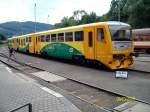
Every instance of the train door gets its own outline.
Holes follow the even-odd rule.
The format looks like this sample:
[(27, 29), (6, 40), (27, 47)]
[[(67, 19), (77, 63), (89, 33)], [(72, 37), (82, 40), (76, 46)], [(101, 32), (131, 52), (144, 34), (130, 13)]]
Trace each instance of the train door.
[(94, 35), (95, 31), (94, 33), (94, 28), (92, 27), (86, 27), (84, 31), (85, 31), (84, 38), (84, 43), (85, 57), (87, 59), (95, 59), (95, 48), (94, 50), (95, 46), (95, 40)]
[(13, 48), (16, 49), (16, 43), (17, 45), (16, 41), (16, 37), (14, 40), (13, 38)]
[(35, 36), (34, 39), (34, 52), (35, 54), (39, 54), (39, 41), (38, 36)]
[(94, 45), (96, 45), (95, 49), (96, 47), (95, 51), (96, 49), (95, 55), (97, 56), (95, 56), (97, 60), (98, 60), (104, 63), (108, 63), (107, 62), (109, 59), (110, 53), (109, 49), (110, 51), (111, 47), (109, 43), (111, 42), (109, 40), (111, 39), (108, 38), (109, 36), (107, 32), (108, 32), (104, 26), (96, 26), (95, 28), (95, 32), (96, 44)]

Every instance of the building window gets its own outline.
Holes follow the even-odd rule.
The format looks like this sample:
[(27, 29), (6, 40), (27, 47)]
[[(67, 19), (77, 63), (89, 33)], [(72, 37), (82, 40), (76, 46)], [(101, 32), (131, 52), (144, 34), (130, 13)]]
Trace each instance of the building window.
[(75, 32), (75, 41), (83, 41), (84, 36), (83, 31), (79, 31)]
[(91, 47), (93, 46), (93, 34), (94, 33), (90, 32), (88, 34), (88, 46)]
[(46, 35), (46, 42), (49, 42), (50, 40), (50, 35)]
[(68, 41), (73, 41), (73, 33), (71, 32), (66, 32), (65, 35), (65, 40)]
[(56, 42), (56, 34), (51, 34), (51, 42)]
[(98, 41), (104, 41), (104, 32), (102, 28), (98, 28), (97, 31), (97, 37)]
[(58, 42), (64, 42), (64, 33), (59, 33), (58, 36)]

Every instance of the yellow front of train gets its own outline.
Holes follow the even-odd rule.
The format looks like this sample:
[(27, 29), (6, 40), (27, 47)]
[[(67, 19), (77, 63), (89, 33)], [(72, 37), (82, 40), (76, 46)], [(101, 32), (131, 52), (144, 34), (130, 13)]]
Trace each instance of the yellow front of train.
[(108, 62), (108, 66), (112, 69), (116, 69), (127, 68), (131, 65), (133, 64), (133, 42), (132, 35), (131, 26), (125, 23), (119, 22), (117, 24), (113, 23), (109, 23), (108, 25), (110, 33), (111, 40), (112, 46), (112, 54), (111, 52), (112, 56), (112, 57), (110, 61)]

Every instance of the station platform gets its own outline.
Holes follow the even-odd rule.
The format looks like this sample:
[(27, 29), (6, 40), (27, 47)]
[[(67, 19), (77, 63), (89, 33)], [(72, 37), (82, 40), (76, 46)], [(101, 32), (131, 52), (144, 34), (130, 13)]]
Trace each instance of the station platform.
[(130, 68), (130, 69), (138, 71), (142, 71), (145, 72), (150, 73), (150, 58), (148, 63), (147, 61), (146, 63), (145, 59), (142, 59), (142, 62), (140, 59), (140, 61), (136, 59), (134, 62), (134, 63)]
[(150, 62), (150, 56), (148, 57), (138, 57), (134, 58), (135, 61), (139, 61), (146, 62)]
[(80, 110), (63, 96), (60, 94), (56, 92), (38, 84), (36, 82), (30, 81), (33, 79), (28, 78), (24, 78), (27, 76), (24, 76), (22, 77), (12, 72), (11, 69), (6, 66), (0, 62), (0, 112), (11, 112), (11, 111), (24, 105), (26, 105), (25, 107), (21, 108), (15, 112), (29, 112), (28, 107), (28, 103), (32, 105), (32, 112), (80, 112)]

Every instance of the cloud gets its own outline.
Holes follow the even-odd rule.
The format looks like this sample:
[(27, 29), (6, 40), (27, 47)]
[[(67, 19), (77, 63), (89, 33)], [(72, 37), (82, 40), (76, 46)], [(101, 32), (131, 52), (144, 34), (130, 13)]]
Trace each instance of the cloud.
[[(101, 15), (107, 12), (108, 12), (110, 5), (111, 0), (0, 0), (0, 23), (8, 21), (34, 21), (34, 6), (35, 2), (37, 5), (36, 9), (37, 21), (40, 22), (48, 23), (52, 24), (60, 22), (60, 21), (64, 16), (68, 16), (68, 17), (72, 16), (73, 12), (73, 11), (82, 9), (88, 12), (92, 12), (93, 11), (97, 13), (97, 15)], [(49, 19), (48, 17), (49, 14)]]
[(30, 12), (30, 8), (28, 8), (29, 6), (27, 2), (20, 0), (8, 0), (10, 1), (6, 0), (7, 1), (2, 0), (1, 2), (0, 0), (0, 22), (11, 21), (22, 21), (31, 20), (32, 18), (32, 16)]
[(73, 11), (78, 10), (82, 10), (82, 9), (88, 12), (88, 13), (93, 11), (96, 12), (97, 15), (102, 15), (108, 12), (109, 8), (110, 8), (110, 4), (111, 0), (62, 0), (64, 1), (59, 2), (56, 6), (54, 10), (52, 10), (49, 12), (50, 18), (50, 20), (49, 18), (50, 23), (56, 23), (60, 22), (61, 19), (65, 16), (72, 16), (73, 12)]

